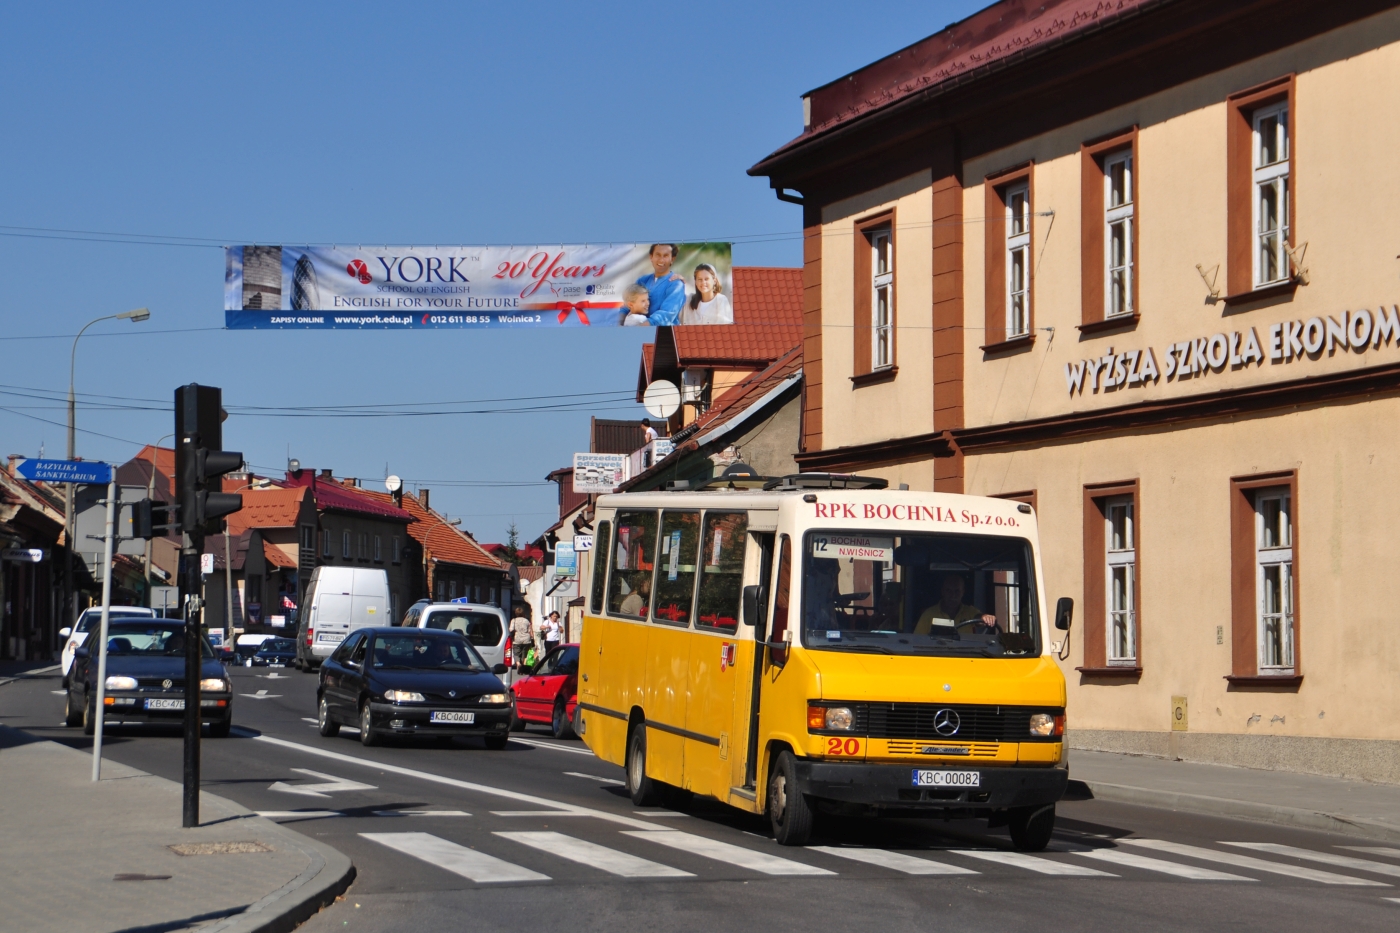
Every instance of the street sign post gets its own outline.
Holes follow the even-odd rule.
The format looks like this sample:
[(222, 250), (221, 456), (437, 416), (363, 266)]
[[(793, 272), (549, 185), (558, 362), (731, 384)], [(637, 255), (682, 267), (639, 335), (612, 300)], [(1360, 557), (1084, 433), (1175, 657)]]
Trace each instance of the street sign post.
[(108, 485), (112, 480), (112, 467), (107, 463), (71, 460), (26, 459), (16, 466), (16, 472), (25, 479), (50, 483), (66, 483), (96, 485)]

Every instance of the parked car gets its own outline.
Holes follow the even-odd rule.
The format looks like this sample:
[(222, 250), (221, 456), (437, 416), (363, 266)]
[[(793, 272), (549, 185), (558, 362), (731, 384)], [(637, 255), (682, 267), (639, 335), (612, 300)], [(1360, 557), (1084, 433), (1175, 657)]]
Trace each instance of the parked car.
[[(109, 622), (104, 708), (106, 725), (131, 724), (180, 724), (183, 720), (185, 704), (185, 632), (183, 623), (177, 620), (127, 618)], [(86, 735), (95, 732), (98, 658), (91, 643), (77, 647), (66, 693), (67, 705), (64, 722), (69, 726), (82, 725)], [(232, 697), (230, 680), (207, 641), (201, 638), (202, 661), (200, 689), (202, 721), (209, 724), (212, 737), (227, 737), (232, 722)]]
[(294, 640), (290, 638), (273, 636), (263, 642), (250, 660), (249, 666), (288, 666), (294, 662), (296, 655), (296, 645)]
[(309, 608), (299, 629), (297, 643), (297, 666), (305, 672), (315, 670), (353, 630), (369, 626), (391, 626), (394, 622), (389, 617), (390, 600), (387, 573), (384, 569), (321, 566), (313, 571), (304, 602)]
[(511, 709), (509, 694), (497, 675), (504, 672), (504, 665), (490, 666), (462, 635), (454, 632), (396, 627), (370, 627), (352, 631), (323, 664), (317, 693), (319, 734), (334, 737), (342, 725), (358, 726), (362, 745), (377, 745), (383, 735), (480, 736), (492, 750), (506, 746)]
[[(508, 642), (509, 632), (505, 614), (500, 608), (488, 605), (456, 602), (420, 602), (414, 604), (406, 614), (402, 624), (406, 627), (451, 631), (463, 635), (492, 667), (509, 662)], [(509, 684), (514, 671), (505, 674), (505, 682)]]
[(252, 660), (264, 644), (277, 636), (269, 634), (242, 634), (235, 637), (232, 647), (232, 651), (225, 659), (225, 663), (243, 666), (252, 666)]
[(579, 644), (565, 644), (557, 647), (544, 656), (528, 674), (516, 678), (511, 688), (513, 703), (511, 723), (511, 731), (523, 731), (529, 722), (549, 725), (554, 736), (560, 739), (573, 738), (576, 734), (575, 726), (577, 711), (577, 679), (579, 663)]
[[(59, 636), (66, 639), (61, 654), (61, 660), (64, 683), (66, 688), (73, 659), (75, 649), (83, 645), (92, 629), (100, 627), (101, 619), (101, 607), (85, 609), (79, 616), (73, 627), (64, 627), (59, 630)], [(123, 606), (109, 608), (109, 624), (118, 618), (128, 618), (135, 617), (150, 618), (155, 616), (154, 610), (147, 608)]]

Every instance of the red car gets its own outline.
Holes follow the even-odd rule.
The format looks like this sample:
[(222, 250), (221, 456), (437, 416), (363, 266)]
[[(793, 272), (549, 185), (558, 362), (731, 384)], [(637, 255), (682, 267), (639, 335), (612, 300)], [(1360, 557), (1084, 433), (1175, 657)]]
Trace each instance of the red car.
[(577, 703), (577, 678), (579, 662), (579, 644), (563, 644), (552, 650), (527, 674), (518, 675), (511, 687), (513, 705), (510, 729), (522, 732), (529, 723), (549, 724), (555, 738), (562, 739), (575, 737), (574, 726)]

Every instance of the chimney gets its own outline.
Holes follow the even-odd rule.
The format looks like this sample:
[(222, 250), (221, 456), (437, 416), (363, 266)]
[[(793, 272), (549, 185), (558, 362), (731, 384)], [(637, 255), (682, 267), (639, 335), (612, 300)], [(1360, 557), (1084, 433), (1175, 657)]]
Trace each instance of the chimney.
[(424, 509), (430, 508), (429, 503), (429, 489), (425, 488), (421, 488), (418, 492), (418, 497), (421, 504)]
[(345, 479), (345, 484), (351, 487), (359, 488), (360, 484), (359, 479), (351, 477)]
[(331, 469), (324, 469), (320, 471), (320, 478), (324, 480), (333, 480), (333, 473)]
[(12, 454), (8, 456), (8, 463), (7, 468), (8, 472), (11, 476), (15, 475), (15, 471), (16, 461), (27, 458), (22, 454)]
[(403, 490), (401, 486), (390, 494), (396, 507), (402, 508), (403, 502)]

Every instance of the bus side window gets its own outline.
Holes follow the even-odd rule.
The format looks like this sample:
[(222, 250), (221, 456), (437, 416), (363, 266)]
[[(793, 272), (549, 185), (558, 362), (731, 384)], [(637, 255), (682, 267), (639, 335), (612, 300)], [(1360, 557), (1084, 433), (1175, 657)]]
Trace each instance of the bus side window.
[[(787, 638), (791, 591), (791, 567), (792, 563), (791, 542), (788, 535), (782, 535), (779, 542), (779, 556), (774, 591), (773, 618), (771, 628), (770, 645), (784, 643)], [(784, 666), (788, 657), (788, 648), (770, 647), (770, 661), (777, 666)]]
[(611, 540), (611, 521), (600, 521), (596, 532), (592, 563), (592, 576), (590, 609), (593, 614), (601, 614), (603, 610), (604, 587), (610, 567), (608, 559), (612, 555)]
[(748, 517), (746, 512), (706, 512), (701, 553), (701, 570), (696, 613), (696, 626), (732, 634), (736, 632), (742, 608), (743, 578)]
[(609, 614), (646, 620), (651, 600), (652, 577), (656, 552), (658, 515), (655, 510), (640, 510), (616, 513), (615, 541), (611, 550), (611, 571), (609, 575), (607, 602)]
[(663, 514), (659, 564), (656, 576), (656, 594), (654, 610), (654, 621), (685, 627), (689, 626), (694, 598), (697, 564), (700, 540), (700, 512), (666, 510)]

